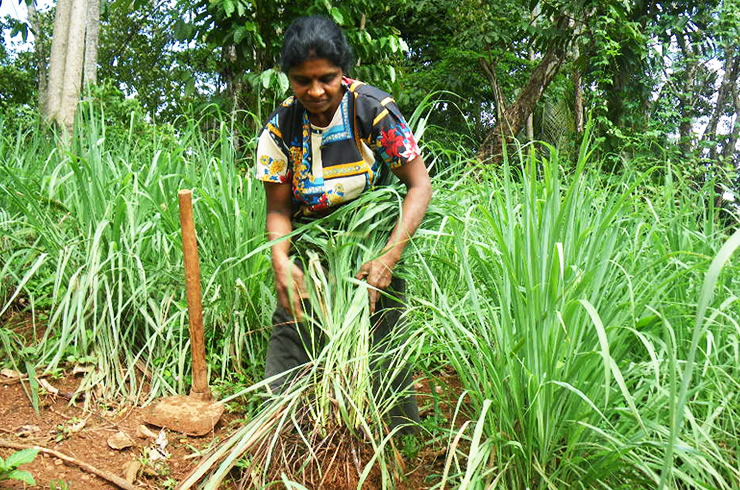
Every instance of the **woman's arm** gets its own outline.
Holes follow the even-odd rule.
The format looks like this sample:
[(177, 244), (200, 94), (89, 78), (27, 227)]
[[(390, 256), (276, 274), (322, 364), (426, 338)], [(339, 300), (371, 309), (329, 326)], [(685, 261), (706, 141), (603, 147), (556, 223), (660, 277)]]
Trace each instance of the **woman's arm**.
[(402, 212), (399, 220), (391, 234), (381, 256), (363, 265), (356, 276), (357, 279), (366, 279), (367, 283), (374, 288), (369, 289), (370, 305), (371, 314), (375, 312), (376, 304), (380, 294), (378, 290), (385, 290), (391, 283), (393, 269), (399, 260), (406, 245), (417, 229), (423, 219), (430, 201), (432, 192), (430, 179), (425, 165), (421, 157), (417, 155), (415, 159), (393, 170), (394, 174), (406, 185), (407, 192), (402, 205)]
[[(301, 299), (307, 297), (303, 271), (289, 259), (291, 241), (286, 239), (272, 245), (272, 265), (275, 276), (275, 286), (279, 304), (292, 313), (299, 322), (302, 316)], [(291, 233), (292, 229), (291, 212), (291, 183), (280, 183), (264, 182), (264, 186), (266, 198), (266, 232), (269, 240), (275, 240)]]

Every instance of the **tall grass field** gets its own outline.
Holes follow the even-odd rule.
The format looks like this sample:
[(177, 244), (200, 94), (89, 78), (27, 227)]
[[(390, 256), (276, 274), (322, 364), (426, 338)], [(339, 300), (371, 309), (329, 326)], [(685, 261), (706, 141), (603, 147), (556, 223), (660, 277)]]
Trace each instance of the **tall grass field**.
[[(282, 396), (270, 396), (262, 376), (275, 296), (264, 224), (263, 187), (248, 173), (250, 148), (234, 149), (229, 122), (206, 134), (195, 120), (184, 120), (172, 136), (133, 134), (110, 139), (94, 110), (86, 110), (72, 139), (64, 144), (40, 131), (0, 136), (0, 319), (21, 313), (30, 318), (31, 329), (21, 334), (0, 321), (0, 365), (38, 376), (78, 362), (93, 367), (83, 380), (87, 403), (109, 399), (145, 404), (162, 395), (187, 392), (190, 382), (188, 328), (176, 191), (192, 187), (202, 275), (204, 315), (210, 379), (227, 402), (244, 400), (245, 423), (192, 479), (215, 489), (239, 465), (253, 487), (277, 484), (290, 488), (305, 488), (310, 462), (287, 462), (286, 436), (304, 445), (303, 459), (316, 459), (330, 434), (341, 434), (347, 449), (366, 452), (355, 484), (360, 488), (373, 477), (387, 489), (404, 484), (398, 461), (402, 435), (388, 430), (386, 416), (399, 393), (378, 392), (375, 366), (384, 365), (391, 374), (409, 364), (418, 378), (434, 379), (443, 370), (458, 380), (452, 417), (428, 416), (423, 420), (418, 445), (444, 447), (444, 470), (428, 477), (428, 488), (527, 489), (740, 488), (740, 233), (737, 220), (719, 220), (710, 183), (684, 182), (668, 164), (637, 173), (628, 164), (620, 175), (603, 173), (589, 146), (589, 136), (574, 157), (542, 144), (526, 146), (495, 167), (476, 164), (466, 148), (445, 148), (426, 140), (425, 159), (433, 174), (434, 195), (427, 217), (406, 251), (400, 273), (408, 280), (403, 332), (394, 339), (395, 348), (380, 351), (371, 344), (366, 284), (352, 279), (359, 265), (379, 252), (398, 212), (403, 187), (383, 188), (296, 233), (326, 255), (307, 261), (312, 323), (326, 340), (302, 376)], [(424, 118), (416, 114), (410, 122), (423, 133)], [(420, 406), (433, 402), (419, 396)]]

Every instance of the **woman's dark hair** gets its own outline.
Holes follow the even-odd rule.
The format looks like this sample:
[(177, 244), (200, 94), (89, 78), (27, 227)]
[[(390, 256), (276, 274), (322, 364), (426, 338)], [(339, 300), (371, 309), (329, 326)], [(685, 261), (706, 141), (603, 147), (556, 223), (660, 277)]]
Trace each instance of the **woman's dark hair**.
[(297, 18), (285, 31), (280, 63), (282, 71), (287, 74), (290, 69), (309, 59), (324, 58), (341, 68), (345, 74), (349, 73), (353, 60), (353, 55), (344, 33), (330, 18), (319, 16), (311, 16)]

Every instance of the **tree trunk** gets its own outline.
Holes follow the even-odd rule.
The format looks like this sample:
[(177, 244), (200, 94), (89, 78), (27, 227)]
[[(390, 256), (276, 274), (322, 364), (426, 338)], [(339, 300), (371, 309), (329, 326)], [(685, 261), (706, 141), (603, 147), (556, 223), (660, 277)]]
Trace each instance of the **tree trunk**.
[(685, 76), (683, 83), (683, 91), (677, 94), (681, 102), (682, 108), (690, 113), (682, 112), (679, 127), (679, 147), (682, 154), (687, 156), (694, 150), (694, 137), (693, 126), (694, 118), (692, 113), (693, 109), (693, 97), (695, 81), (698, 65), (693, 48), (686, 40), (683, 32), (676, 34), (677, 42), (683, 52), (686, 65)]
[(716, 142), (711, 148), (709, 158), (713, 161), (717, 155), (718, 128), (720, 120), (728, 103), (734, 103), (732, 94), (737, 81), (740, 70), (740, 56), (734, 53), (734, 48), (729, 48), (726, 52), (726, 58), (723, 71), (722, 78), (718, 92), (717, 99), (709, 121), (701, 139), (705, 143)]
[(48, 93), (48, 97), (46, 106), (48, 118), (58, 123), (69, 135), (73, 129), (74, 121), (80, 90), (82, 74), (86, 10), (87, 0), (59, 0), (55, 20), (51, 54)]
[(490, 133), (485, 138), (476, 156), (479, 161), (488, 161), (492, 163), (500, 161), (502, 145), (508, 137), (515, 137), (521, 130), (527, 118), (531, 113), (544, 92), (558, 72), (565, 58), (563, 46), (557, 45), (548, 50), (540, 63), (535, 69), (514, 103), (503, 111), (502, 117)]
[(56, 122), (65, 130), (67, 134), (71, 134), (79, 96), (82, 74), (86, 9), (87, 0), (60, 0), (57, 5), (51, 55), (47, 107), (47, 117)]
[(61, 98), (64, 82), (65, 63), (67, 50), (67, 40), (69, 32), (69, 28), (70, 16), (73, 0), (59, 0), (57, 4), (54, 23), (53, 37), (50, 56), (50, 65), (48, 78), (47, 95), (46, 101), (43, 105), (46, 117), (50, 120), (55, 120), (61, 106)]
[(578, 135), (583, 135), (585, 128), (585, 116), (583, 96), (582, 76), (580, 70), (576, 69), (573, 73), (572, 77), (574, 86), (574, 114), (575, 130)]
[(83, 86), (94, 85), (97, 83), (97, 66), (100, 22), (100, 0), (88, 0), (87, 13), (87, 19), (85, 35), (85, 50), (84, 57)]
[[(723, 149), (722, 157), (724, 162), (730, 162), (736, 156), (738, 139), (740, 136), (740, 89), (736, 83), (733, 85), (731, 90), (732, 94), (732, 100), (735, 114), (733, 127), (726, 143)], [(739, 162), (735, 161), (733, 165), (737, 166)]]
[(87, 11), (87, 0), (74, 0), (72, 6), (69, 25), (69, 32), (67, 40), (67, 50), (65, 62), (64, 81), (64, 86), (61, 99), (60, 117), (59, 121), (67, 130), (71, 134), (81, 89), (85, 39), (85, 22)]
[(42, 48), (43, 43), (42, 40), (44, 35), (35, 5), (35, 0), (28, 5), (28, 20), (34, 36), (34, 53), (33, 57), (37, 72), (38, 82), (37, 88), (39, 113), (46, 114), (45, 106), (47, 95), (47, 61)]
[(502, 91), (498, 83), (495, 70), (496, 66), (489, 51), (489, 62), (482, 58), (478, 60), (487, 77), (494, 97), (497, 115), (496, 120), (497, 122), (501, 120), (506, 106)]
[[(583, 97), (582, 74), (576, 63), (572, 76), (572, 81), (574, 88), (574, 124), (576, 133), (579, 137), (583, 134), (585, 126), (584, 122), (585, 116)], [(580, 56), (580, 51), (577, 44), (575, 44), (573, 52), (573, 59), (578, 60)]]

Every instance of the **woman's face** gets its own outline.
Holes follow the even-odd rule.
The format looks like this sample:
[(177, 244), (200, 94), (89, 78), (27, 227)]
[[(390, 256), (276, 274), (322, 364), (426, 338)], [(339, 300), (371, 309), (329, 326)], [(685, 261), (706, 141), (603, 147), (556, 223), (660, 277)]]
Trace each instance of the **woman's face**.
[(311, 122), (320, 126), (325, 126), (329, 124), (342, 98), (344, 92), (342, 84), (343, 70), (325, 58), (313, 58), (305, 61), (289, 70), (288, 76), (293, 93), (310, 114)]

